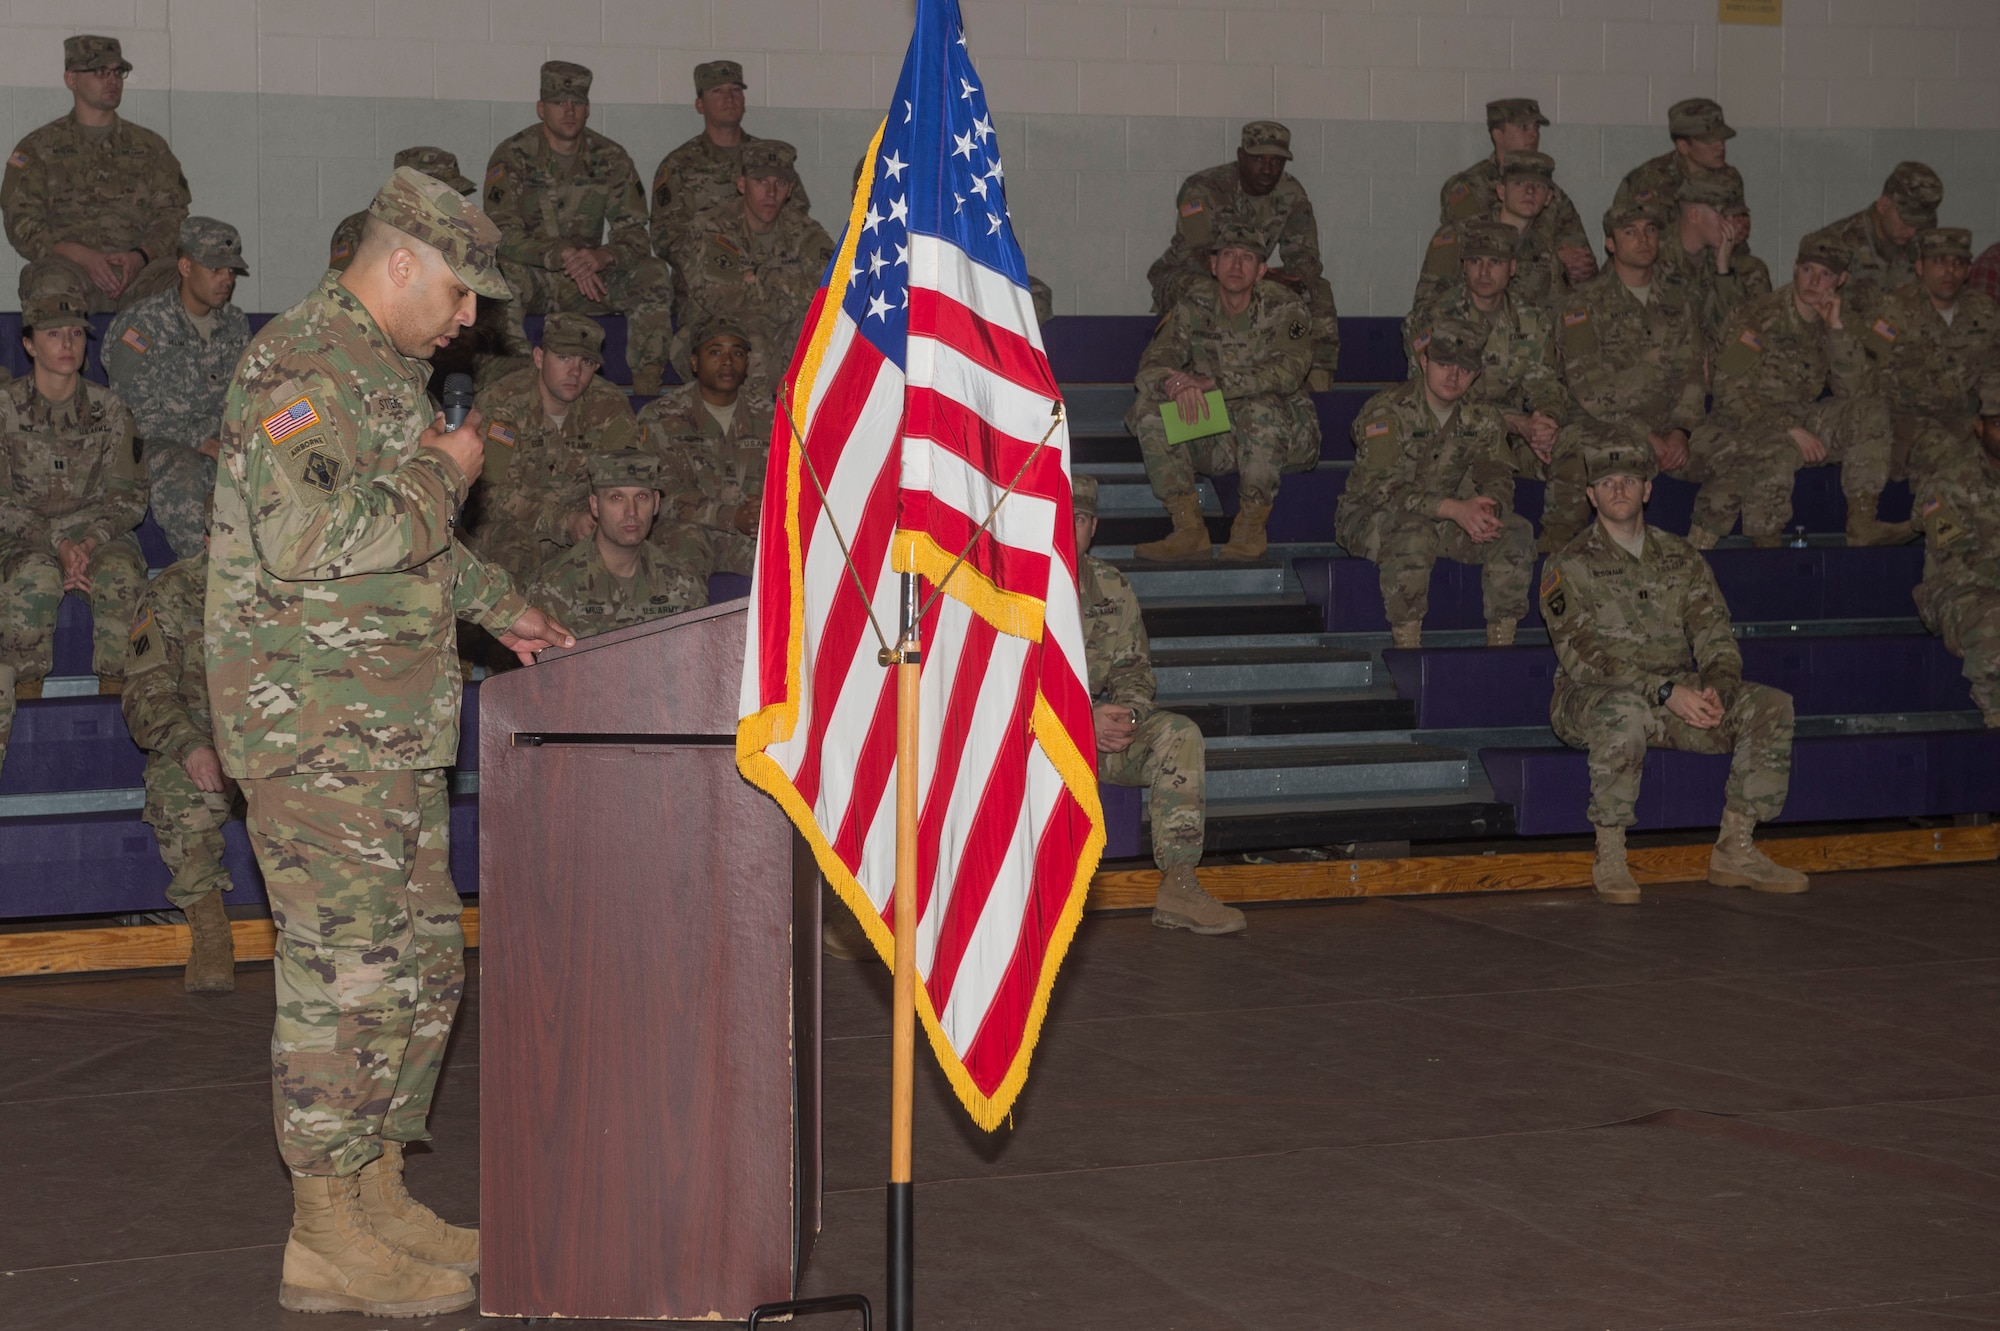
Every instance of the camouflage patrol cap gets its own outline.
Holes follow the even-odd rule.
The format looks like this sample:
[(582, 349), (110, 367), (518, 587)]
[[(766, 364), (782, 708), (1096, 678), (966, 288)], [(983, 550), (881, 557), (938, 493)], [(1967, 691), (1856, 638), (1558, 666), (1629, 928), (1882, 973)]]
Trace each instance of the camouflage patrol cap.
[(752, 342), (740, 321), (729, 315), (718, 314), (708, 316), (697, 322), (692, 331), (689, 344), (690, 350), (698, 351), (716, 338), (722, 336), (734, 336), (743, 342), (747, 348)]
[(1674, 103), (1668, 110), (1670, 137), (1703, 140), (1724, 140), (1734, 137), (1737, 131), (1726, 123), (1722, 109), (1716, 101), (1704, 98), (1693, 98)]
[(1915, 239), (1916, 256), (1921, 259), (1955, 257), (1970, 260), (1972, 256), (1972, 235), (1969, 229), (1932, 227), (1919, 232)]
[(95, 71), (112, 68), (128, 73), (135, 67), (122, 56), (122, 45), (118, 38), (98, 35), (80, 34), (64, 39), (64, 67), (66, 72)]
[(1935, 227), (1937, 220), (1937, 209), (1943, 194), (1943, 182), (1936, 172), (1926, 164), (1914, 161), (1902, 161), (1896, 166), (1884, 183), (1883, 194), (1890, 199), (1900, 217), (1906, 224), (1920, 228)]
[(1458, 231), (1459, 252), (1461, 259), (1484, 258), (1511, 260), (1517, 257), (1516, 247), (1520, 234), (1504, 222), (1491, 219), (1475, 219), (1461, 224)]
[(1098, 480), (1094, 475), (1078, 474), (1071, 477), (1072, 495), (1072, 506), (1074, 515), (1096, 517), (1098, 512)]
[(1290, 132), (1287, 126), (1275, 121), (1262, 120), (1246, 123), (1241, 132), (1240, 147), (1242, 151), (1254, 155), (1276, 156), (1290, 161), (1293, 156), (1290, 146)]
[(783, 179), (796, 185), (800, 182), (795, 168), (796, 150), (791, 144), (778, 140), (762, 139), (742, 147), (740, 169), (743, 176), (752, 179), (773, 177)]
[(209, 269), (228, 270), (247, 275), (249, 270), (243, 258), (240, 234), (232, 225), (214, 218), (191, 216), (182, 221), (178, 237), (178, 250), (195, 262)]
[(1423, 353), (1430, 361), (1475, 371), (1483, 369), (1484, 346), (1487, 338), (1487, 332), (1464, 318), (1447, 315), (1434, 319), (1424, 337)]
[(1664, 226), (1665, 218), (1662, 210), (1656, 201), (1649, 199), (1643, 202), (1636, 197), (1621, 203), (1615, 200), (1603, 215), (1602, 223), (1605, 236), (1610, 237), (1618, 228), (1640, 220), (1650, 220), (1657, 226)]
[(1680, 183), (1677, 190), (1678, 202), (1682, 205), (1705, 205), (1720, 212), (1741, 195), (1735, 180), (1725, 171), (1705, 171), (1691, 175)]
[(2000, 370), (1988, 370), (1981, 375), (1977, 387), (1981, 417), (2000, 417)]
[(438, 250), (461, 282), (477, 294), (496, 299), (509, 299), (511, 292), (498, 267), (497, 248), (500, 237), (497, 228), (476, 203), (412, 167), (398, 167), (376, 195), (367, 210), (369, 215)]
[(461, 194), (470, 194), (478, 188), (477, 184), (462, 174), (455, 154), (435, 146), (413, 146), (399, 151), (395, 156), (393, 166), (398, 167), (410, 167), (457, 190)]
[(580, 357), (601, 363), (605, 332), (595, 319), (580, 313), (552, 313), (544, 319), (540, 346), (547, 353)]
[(1831, 231), (1823, 230), (1807, 234), (1800, 241), (1795, 260), (1796, 264), (1814, 263), (1837, 274), (1845, 274), (1849, 268), (1849, 251)]
[(1240, 221), (1230, 221), (1218, 227), (1216, 234), (1209, 247), (1209, 253), (1219, 253), (1225, 249), (1234, 248), (1248, 251), (1256, 255), (1261, 263), (1268, 258), (1272, 243), (1261, 229)]
[(746, 86), (741, 63), (729, 60), (718, 60), (697, 65), (694, 70), (694, 84), (697, 97), (705, 95), (710, 89), (725, 85)]
[(24, 330), (41, 330), (68, 327), (89, 328), (86, 303), (66, 291), (47, 291), (31, 296), (23, 303), (22, 322)]
[(574, 102), (588, 104), (590, 90), (594, 76), (590, 68), (566, 61), (552, 60), (542, 64), (540, 71), (540, 100), (546, 103)]
[(1654, 477), (1656, 461), (1651, 448), (1623, 440), (1612, 442), (1594, 440), (1584, 443), (1583, 452), (1587, 485), (1593, 485), (1606, 478), (1619, 475), (1635, 477), (1642, 481), (1649, 481)]
[(1500, 169), (1500, 175), (1503, 180), (1520, 177), (1539, 179), (1552, 185), (1555, 166), (1552, 156), (1536, 151), (1507, 152), (1506, 160)]
[(1521, 125), (1548, 126), (1551, 122), (1541, 111), (1538, 100), (1533, 98), (1511, 98), (1489, 101), (1486, 105), (1486, 122), (1489, 130), (1511, 125)]
[(657, 490), (661, 488), (659, 458), (652, 453), (636, 449), (603, 452), (593, 452), (586, 461), (590, 486), (596, 490), (626, 487), (637, 487)]

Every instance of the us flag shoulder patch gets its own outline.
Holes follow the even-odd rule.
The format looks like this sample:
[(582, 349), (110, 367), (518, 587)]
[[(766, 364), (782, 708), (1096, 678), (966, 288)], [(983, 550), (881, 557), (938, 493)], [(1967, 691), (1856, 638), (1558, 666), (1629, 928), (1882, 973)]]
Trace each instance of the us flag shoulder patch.
[(489, 424), (485, 435), (489, 441), (499, 443), (511, 447), (515, 445), (516, 439), (514, 432), (502, 423), (496, 421)]
[(148, 339), (134, 326), (128, 326), (119, 340), (141, 355), (148, 353), (150, 344)]
[(1200, 214), (1205, 210), (1205, 205), (1198, 200), (1191, 200), (1180, 205), (1179, 211), (1181, 216), (1188, 217)]
[(1455, 235), (1449, 227), (1436, 234), (1430, 244), (1433, 249), (1445, 247), (1453, 243), (1455, 239)]
[(302, 396), (280, 411), (266, 418), (259, 424), (274, 445), (303, 430), (322, 423), (309, 398)]
[(1540, 592), (1541, 596), (1547, 596), (1556, 590), (1562, 580), (1561, 571), (1552, 563), (1546, 567), (1540, 586)]
[(1574, 327), (1587, 322), (1589, 318), (1588, 310), (1573, 310), (1565, 313), (1563, 321), (1565, 327)]
[(1363, 432), (1364, 438), (1377, 438), (1388, 434), (1392, 428), (1390, 422), (1383, 420), (1376, 420), (1365, 426)]
[(352, 252), (352, 246), (345, 242), (333, 247), (330, 257), (332, 262), (339, 262), (348, 258)]
[(485, 183), (491, 185), (504, 177), (504, 164), (496, 162), (490, 165), (485, 176)]
[(28, 165), (29, 159), (26, 153), (17, 148), (8, 158), (8, 165), (17, 168), (24, 168)]
[(1469, 183), (1461, 181), (1452, 187), (1447, 197), (1449, 202), (1454, 204), (1467, 197), (1471, 191), (1471, 187)]
[(1892, 342), (1898, 339), (1899, 330), (1885, 319), (1877, 319), (1872, 326), (1873, 331), (1886, 341)]
[(1738, 342), (1742, 345), (1752, 350), (1761, 352), (1763, 346), (1754, 329), (1746, 329), (1739, 335)]

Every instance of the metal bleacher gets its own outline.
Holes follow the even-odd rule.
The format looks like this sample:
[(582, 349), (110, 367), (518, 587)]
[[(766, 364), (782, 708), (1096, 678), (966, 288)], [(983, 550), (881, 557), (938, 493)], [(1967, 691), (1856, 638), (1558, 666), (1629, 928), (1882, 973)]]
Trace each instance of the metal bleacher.
[[(1478, 570), (1445, 562), (1434, 573), (1426, 648), (1391, 650), (1374, 567), (1343, 552), (1333, 538), (1333, 514), (1353, 461), (1348, 428), (1370, 394), (1404, 376), (1398, 319), (1344, 319), (1340, 383), (1316, 398), (1324, 437), (1318, 468), (1288, 478), (1272, 518), (1269, 557), (1253, 564), (1140, 564), (1130, 548), (1170, 529), (1122, 420), (1133, 400), (1131, 377), (1155, 321), (1144, 316), (1057, 318), (1044, 333), (1068, 406), (1075, 468), (1100, 479), (1098, 554), (1123, 568), (1137, 590), (1152, 641), (1161, 702), (1194, 718), (1207, 740), (1211, 855), (1347, 855), (1358, 844), (1482, 842), (1586, 832), (1584, 756), (1561, 746), (1547, 725), (1554, 656), (1533, 608), (1514, 649), (1484, 648)], [(1859, 823), (1981, 814), (2000, 806), (2000, 752), (1972, 706), (1956, 661), (1917, 623), (1909, 593), (1921, 574), (1921, 548), (1847, 549), (1837, 473), (1821, 468), (1801, 472), (1794, 496), (1797, 545), (1756, 551), (1734, 538), (1709, 555), (1743, 644), (1747, 676), (1792, 691), (1800, 720), (1789, 821)], [(90, 670), (88, 608), (66, 599), (59, 615), (56, 670), (36, 699), (21, 702), (0, 794), (0, 919), (74, 917), (160, 910), (167, 875), (140, 815), (142, 758), (125, 733), (116, 698), (100, 696)], [(1655, 752), (1647, 768), (1641, 827), (1668, 829), (1715, 823), (1726, 759)], [(477, 892), (477, 684), (468, 686), (459, 765), (454, 775), (454, 869), (461, 892)], [(1146, 856), (1143, 791), (1106, 786), (1110, 860)], [(234, 904), (261, 900), (261, 887), (239, 823), (228, 829)], [(1685, 532), (1694, 488), (1662, 478), (1648, 520)], [(1236, 507), (1233, 477), (1203, 485), (1203, 509), (1219, 542)], [(623, 320), (607, 318), (606, 377), (626, 383)], [(0, 315), (0, 357), (20, 373), (18, 316)], [(720, 574), (711, 584), (712, 600), (747, 594), (747, 580)], [(140, 536), (155, 567), (169, 556), (150, 519)], [(1522, 481), (1516, 507), (1538, 517), (1540, 485)], [(1902, 516), (1910, 499), (1900, 487), (1884, 498), (1884, 517)]]

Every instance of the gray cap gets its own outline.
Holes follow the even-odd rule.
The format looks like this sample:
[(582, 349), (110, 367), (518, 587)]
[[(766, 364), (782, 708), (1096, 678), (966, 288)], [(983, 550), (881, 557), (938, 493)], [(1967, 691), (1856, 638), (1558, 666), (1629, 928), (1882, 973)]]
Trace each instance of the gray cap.
[(575, 356), (601, 362), (606, 332), (596, 320), (585, 314), (560, 312), (547, 315), (543, 323), (540, 348), (551, 354)]
[(704, 95), (712, 88), (731, 84), (741, 87), (746, 86), (743, 69), (740, 63), (730, 60), (719, 60), (696, 65), (694, 72), (694, 81), (697, 98)]
[(1620, 475), (1635, 477), (1643, 481), (1652, 479), (1655, 473), (1656, 458), (1650, 446), (1623, 440), (1612, 442), (1589, 440), (1583, 446), (1583, 459), (1587, 485), (1593, 485), (1609, 476)]
[(1521, 125), (1546, 126), (1551, 123), (1541, 110), (1538, 100), (1533, 98), (1511, 98), (1489, 101), (1486, 105), (1486, 118), (1489, 131), (1507, 125)]
[(1290, 160), (1293, 156), (1290, 146), (1290, 132), (1287, 126), (1275, 121), (1262, 120), (1246, 123), (1241, 132), (1240, 147), (1242, 151), (1254, 155), (1270, 155)]
[(232, 225), (214, 218), (190, 216), (181, 223), (178, 239), (178, 249), (195, 262), (211, 269), (226, 269), (246, 275), (250, 272), (243, 258), (240, 234)]
[(1500, 175), (1503, 180), (1516, 177), (1529, 177), (1553, 184), (1555, 165), (1553, 158), (1547, 154), (1537, 151), (1507, 152), (1505, 163), (1500, 167)]
[(772, 139), (762, 139), (744, 145), (741, 150), (740, 169), (742, 175), (750, 179), (773, 177), (787, 180), (796, 186), (800, 182), (795, 167), (797, 151), (794, 146), (784, 141)]
[(42, 330), (65, 327), (90, 328), (85, 302), (70, 293), (58, 290), (44, 292), (30, 297), (23, 303), (22, 324), (25, 329)]
[(1832, 231), (1822, 230), (1805, 235), (1799, 242), (1795, 263), (1815, 263), (1839, 275), (1848, 272), (1850, 264), (1849, 250)]
[(1898, 164), (1884, 183), (1883, 192), (1893, 203), (1900, 217), (1906, 224), (1920, 228), (1935, 227), (1937, 220), (1937, 210), (1943, 196), (1943, 182), (1934, 169), (1921, 162), (1905, 161)]
[(693, 326), (688, 345), (691, 351), (698, 351), (716, 338), (722, 336), (733, 336), (741, 340), (747, 348), (752, 342), (741, 321), (730, 314), (711, 314), (701, 319)]
[(1697, 171), (1680, 182), (1676, 191), (1678, 202), (1683, 205), (1692, 204), (1705, 205), (1722, 212), (1742, 196), (1737, 178), (1727, 171)]
[(65, 72), (80, 72), (113, 69), (128, 73), (133, 69), (133, 65), (123, 57), (121, 41), (115, 37), (79, 33), (64, 40)]
[(1517, 245), (1521, 235), (1505, 222), (1490, 219), (1474, 219), (1458, 225), (1457, 238), (1461, 259), (1484, 258), (1510, 260), (1518, 258)]
[(1972, 233), (1966, 228), (1943, 228), (1933, 227), (1920, 232), (1914, 242), (1917, 256), (1922, 259), (1955, 257), (1970, 260), (1972, 256)]

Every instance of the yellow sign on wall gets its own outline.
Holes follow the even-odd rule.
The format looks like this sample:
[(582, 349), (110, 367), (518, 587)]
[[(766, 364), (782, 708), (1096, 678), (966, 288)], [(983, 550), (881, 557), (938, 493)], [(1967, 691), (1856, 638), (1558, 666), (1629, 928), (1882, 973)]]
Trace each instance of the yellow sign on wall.
[(1783, 0), (1719, 0), (1719, 22), (1724, 23), (1766, 25), (1775, 26), (1781, 24)]

